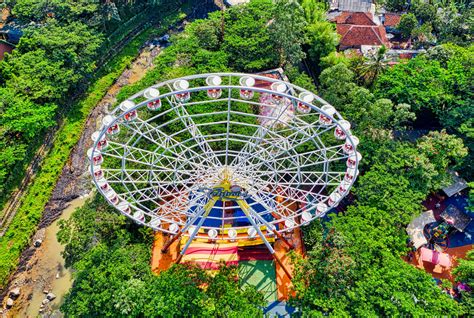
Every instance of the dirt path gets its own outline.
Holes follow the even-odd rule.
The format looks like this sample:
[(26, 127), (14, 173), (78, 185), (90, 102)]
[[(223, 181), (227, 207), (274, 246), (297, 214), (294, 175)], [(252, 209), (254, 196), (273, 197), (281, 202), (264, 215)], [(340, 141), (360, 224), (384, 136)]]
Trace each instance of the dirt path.
[[(136, 82), (143, 78), (147, 70), (153, 67), (151, 56), (157, 56), (161, 50), (158, 46), (152, 49), (145, 47), (129, 68), (125, 70), (115, 83), (109, 89), (105, 96), (92, 111), (88, 118), (80, 140), (73, 149), (68, 161), (63, 169), (60, 177), (50, 200), (46, 206), (39, 227), (32, 242), (39, 238), (46, 239), (45, 232), (50, 229), (51, 225), (69, 205), (72, 200), (89, 193), (92, 188), (87, 170), (88, 164), (85, 155), (85, 151), (92, 146), (91, 134), (100, 127), (101, 120), (108, 110), (116, 101), (116, 96), (122, 87)], [(38, 313), (40, 304), (38, 300), (38, 291), (42, 292), (43, 286), (53, 286), (58, 272), (56, 268), (57, 264), (51, 264), (48, 259), (57, 259), (60, 254), (60, 249), (50, 249), (51, 244), (43, 244), (38, 248), (31, 246), (22, 253), (20, 264), (9, 285), (8, 291), (15, 287), (20, 287), (21, 291), (20, 297), (16, 299), (12, 309), (3, 311), (3, 317), (29, 317), (32, 312)], [(56, 293), (57, 298), (47, 309), (55, 310), (58, 306), (54, 302), (59, 302), (63, 295)], [(58, 288), (59, 292), (63, 293), (67, 292), (68, 288)], [(43, 315), (50, 316), (46, 311)], [(53, 268), (47, 267), (48, 263)], [(31, 308), (35, 305), (39, 308)]]

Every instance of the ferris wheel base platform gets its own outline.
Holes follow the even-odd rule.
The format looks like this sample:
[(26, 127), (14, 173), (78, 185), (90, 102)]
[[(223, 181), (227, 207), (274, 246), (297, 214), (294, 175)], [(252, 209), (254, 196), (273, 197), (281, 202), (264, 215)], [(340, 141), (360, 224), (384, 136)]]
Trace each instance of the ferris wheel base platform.
[[(228, 242), (228, 240), (222, 240), (222, 242), (209, 243), (208, 240), (202, 239), (202, 241), (197, 240), (193, 241), (184, 255), (181, 260), (182, 263), (194, 263), (206, 270), (218, 270), (223, 261), (228, 266), (239, 266), (253, 262), (270, 262), (274, 268), (277, 299), (280, 301), (288, 300), (292, 293), (292, 284), (284, 269), (279, 263), (274, 261), (272, 256), (267, 249), (262, 246), (263, 242), (259, 240)], [(152, 271), (157, 274), (167, 269), (178, 260), (180, 254), (181, 248), (188, 238), (177, 240), (172, 244), (167, 253), (162, 253), (162, 249), (165, 245), (169, 237), (161, 232), (156, 232), (152, 250), (151, 267)], [(293, 273), (293, 267), (290, 259), (288, 256), (288, 249), (283, 241), (273, 239), (272, 241), (276, 256), (281, 260), (283, 266)], [(304, 255), (304, 248), (301, 235), (301, 230), (298, 228), (286, 235), (286, 239), (295, 247), (295, 251), (300, 255)]]

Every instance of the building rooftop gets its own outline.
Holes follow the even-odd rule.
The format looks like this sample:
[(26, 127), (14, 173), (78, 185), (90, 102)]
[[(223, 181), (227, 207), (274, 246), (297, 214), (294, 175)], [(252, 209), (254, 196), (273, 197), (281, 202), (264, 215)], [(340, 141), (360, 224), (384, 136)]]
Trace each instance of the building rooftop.
[(396, 13), (385, 13), (384, 16), (384, 26), (389, 27), (393, 27), (397, 26), (400, 21), (401, 17), (401, 15)]
[(363, 45), (371, 45), (380, 46), (382, 45), (389, 46), (389, 42), (386, 36), (385, 28), (382, 26), (374, 26), (354, 25), (350, 25), (345, 24), (341, 25), (337, 25), (337, 33), (341, 36), (340, 45), (341, 49), (353, 47), (359, 47)]
[(369, 26), (374, 26), (377, 24), (373, 21), (373, 17), (372, 13), (368, 12), (350, 12), (344, 11), (346, 12), (343, 12), (332, 21), (336, 22), (338, 24), (362, 25)]

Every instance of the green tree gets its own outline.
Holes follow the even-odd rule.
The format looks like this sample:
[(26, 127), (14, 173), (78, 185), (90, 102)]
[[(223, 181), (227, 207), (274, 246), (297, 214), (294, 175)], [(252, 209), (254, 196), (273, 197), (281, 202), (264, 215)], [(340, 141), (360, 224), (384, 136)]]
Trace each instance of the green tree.
[(407, 6), (407, 1), (405, 0), (386, 0), (382, 2), (385, 4), (385, 8), (389, 11), (396, 12), (404, 11)]
[(413, 30), (418, 26), (418, 20), (417, 20), (415, 15), (411, 13), (407, 13), (402, 15), (399, 23), (397, 27), (397, 28), (402, 34), (405, 38), (409, 38), (412, 34)]
[(389, 59), (386, 55), (387, 49), (385, 46), (382, 46), (374, 53), (368, 56), (365, 56), (362, 64), (358, 68), (358, 72), (367, 86), (372, 86), (377, 77), (381, 74), (384, 73), (388, 66)]
[[(243, 71), (254, 71), (275, 68), (278, 64), (279, 58), (277, 53), (273, 48), (273, 44), (268, 29), (268, 23), (272, 16), (272, 0), (255, 0), (244, 6), (235, 6), (225, 11), (225, 30), (222, 48), (229, 56), (229, 60), (230, 66), (236, 70)], [(220, 13), (216, 13), (210, 17), (220, 19)]]
[[(457, 282), (461, 282), (468, 285), (471, 289), (474, 288), (474, 249), (467, 252), (465, 259), (459, 259), (459, 263), (457, 267), (453, 269), (453, 274), (455, 277)], [(463, 305), (468, 316), (472, 316), (474, 313), (474, 300), (471, 292), (462, 290), (461, 293), (461, 304)]]
[(94, 62), (98, 52), (102, 39), (101, 35), (83, 23), (77, 22), (68, 23), (67, 26), (63, 26), (56, 22), (52, 22), (41, 28), (30, 28), (26, 30), (17, 49), (20, 54), (24, 54), (37, 49), (43, 49), (50, 62), (55, 63), (62, 63), (64, 68), (73, 72), (73, 75), (69, 76), (69, 80), (72, 86), (79, 82), (83, 77), (92, 73), (96, 66)]
[(304, 40), (304, 30), (307, 24), (303, 16), (303, 9), (298, 2), (290, 0), (276, 0), (273, 9), (273, 16), (269, 28), (269, 32), (273, 42), (274, 42), (274, 48), (278, 51), (280, 59), (279, 65), (284, 68), (287, 64), (296, 65), (305, 57), (302, 47)]
[(237, 271), (235, 267), (222, 268), (216, 275), (210, 275), (198, 267), (189, 265), (175, 265), (158, 275), (152, 274), (149, 264), (152, 232), (140, 229), (114, 212), (103, 199), (97, 198), (75, 211), (69, 220), (61, 223), (58, 237), (61, 243), (65, 245), (66, 264), (74, 269), (74, 285), (66, 296), (61, 309), (66, 316), (77, 317), (89, 316), (112, 317), (169, 317), (170, 315), (182, 317), (198, 316), (203, 317), (254, 317), (262, 315), (263, 295), (252, 288), (241, 289), (237, 279)]
[[(49, 101), (61, 99), (68, 90), (72, 80), (77, 80), (77, 75), (74, 74), (74, 70), (66, 68), (62, 60), (52, 61), (49, 58), (47, 52), (41, 49), (29, 51), (23, 53), (15, 50), (3, 64), (2, 75), (6, 80), (6, 84), (7, 88), (17, 93), (28, 97), (32, 100), (39, 103), (44, 103)], [(12, 109), (11, 112), (17, 112), (19, 109)]]
[(411, 11), (413, 12), (417, 19), (421, 20), (422, 23), (431, 23), (435, 20), (436, 16), (436, 12), (437, 10), (435, 6), (427, 2), (421, 1), (419, 2), (415, 2), (413, 6)]
[(339, 41), (339, 37), (335, 29), (335, 25), (327, 20), (325, 4), (315, 0), (303, 0), (301, 3), (307, 23), (305, 34), (305, 49), (307, 50), (310, 61), (316, 65), (319, 65), (321, 58), (326, 56), (335, 51)]

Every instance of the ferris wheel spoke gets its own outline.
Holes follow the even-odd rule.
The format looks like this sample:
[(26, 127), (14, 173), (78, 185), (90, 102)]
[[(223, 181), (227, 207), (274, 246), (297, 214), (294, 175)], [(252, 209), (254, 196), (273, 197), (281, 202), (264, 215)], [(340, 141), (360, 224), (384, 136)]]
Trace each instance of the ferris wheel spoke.
[[(170, 164), (177, 165), (177, 162), (186, 162), (197, 167), (204, 164), (214, 164), (209, 161), (207, 157), (196, 152), (175, 139), (166, 134), (162, 131), (157, 129), (149, 123), (145, 121), (137, 120), (137, 123), (134, 122), (128, 126), (132, 130), (138, 133), (146, 139), (157, 146), (155, 151), (156, 155), (155, 162), (163, 159), (167, 160)], [(196, 162), (193, 160), (198, 158), (203, 160), (200, 162)], [(171, 152), (171, 156), (164, 153)], [(158, 152), (159, 149), (162, 152)]]
[[(271, 152), (267, 152), (267, 156), (262, 157), (265, 153), (265, 149), (262, 149), (249, 156), (249, 158), (246, 163), (249, 169), (253, 169), (257, 168), (261, 165), (267, 160), (280, 157), (281, 155), (285, 155), (293, 151), (299, 146), (304, 144), (309, 141), (311, 141), (316, 144), (322, 144), (319, 138), (318, 134), (313, 135), (309, 135), (305, 132), (306, 137), (301, 139), (300, 134), (305, 130), (298, 130), (291, 134), (290, 136), (286, 137), (287, 141), (286, 141), (285, 145), (289, 145), (285, 149), (280, 145), (273, 145)], [(320, 152), (324, 154), (325, 150), (324, 148), (320, 148), (314, 152)], [(279, 160), (286, 159), (294, 157), (289, 155)], [(257, 163), (254, 163), (256, 159)]]
[(256, 142), (252, 144), (248, 144), (244, 146), (244, 149), (242, 149), (242, 156), (243, 156), (242, 160), (238, 160), (241, 162), (235, 163), (233, 161), (232, 165), (236, 164), (237, 169), (241, 166), (245, 164), (249, 155), (255, 152), (255, 147), (261, 144), (268, 133), (270, 131), (274, 128), (276, 123), (279, 121), (283, 114), (287, 112), (289, 107), (290, 107), (291, 103), (287, 103), (286, 106), (279, 111), (277, 116), (274, 120), (269, 127), (261, 126), (254, 135)]
[[(287, 207), (276, 201), (275, 198), (271, 198), (267, 195), (263, 195), (263, 193), (251, 190), (250, 194), (251, 193), (253, 198), (259, 198), (256, 201), (267, 209), (267, 211), (271, 211), (272, 215), (277, 215), (277, 219), (281, 219), (285, 217), (289, 212), (290, 214), (290, 209)], [(282, 214), (282, 211), (286, 211), (287, 213)], [(276, 194), (272, 196), (276, 197)]]
[(204, 154), (215, 167), (221, 166), (221, 164), (217, 157), (215, 156), (214, 151), (207, 142), (200, 130), (186, 109), (181, 103), (177, 103), (174, 95), (171, 99), (167, 97), (167, 100), (174, 109), (176, 114), (180, 119), (196, 142), (199, 146)]

